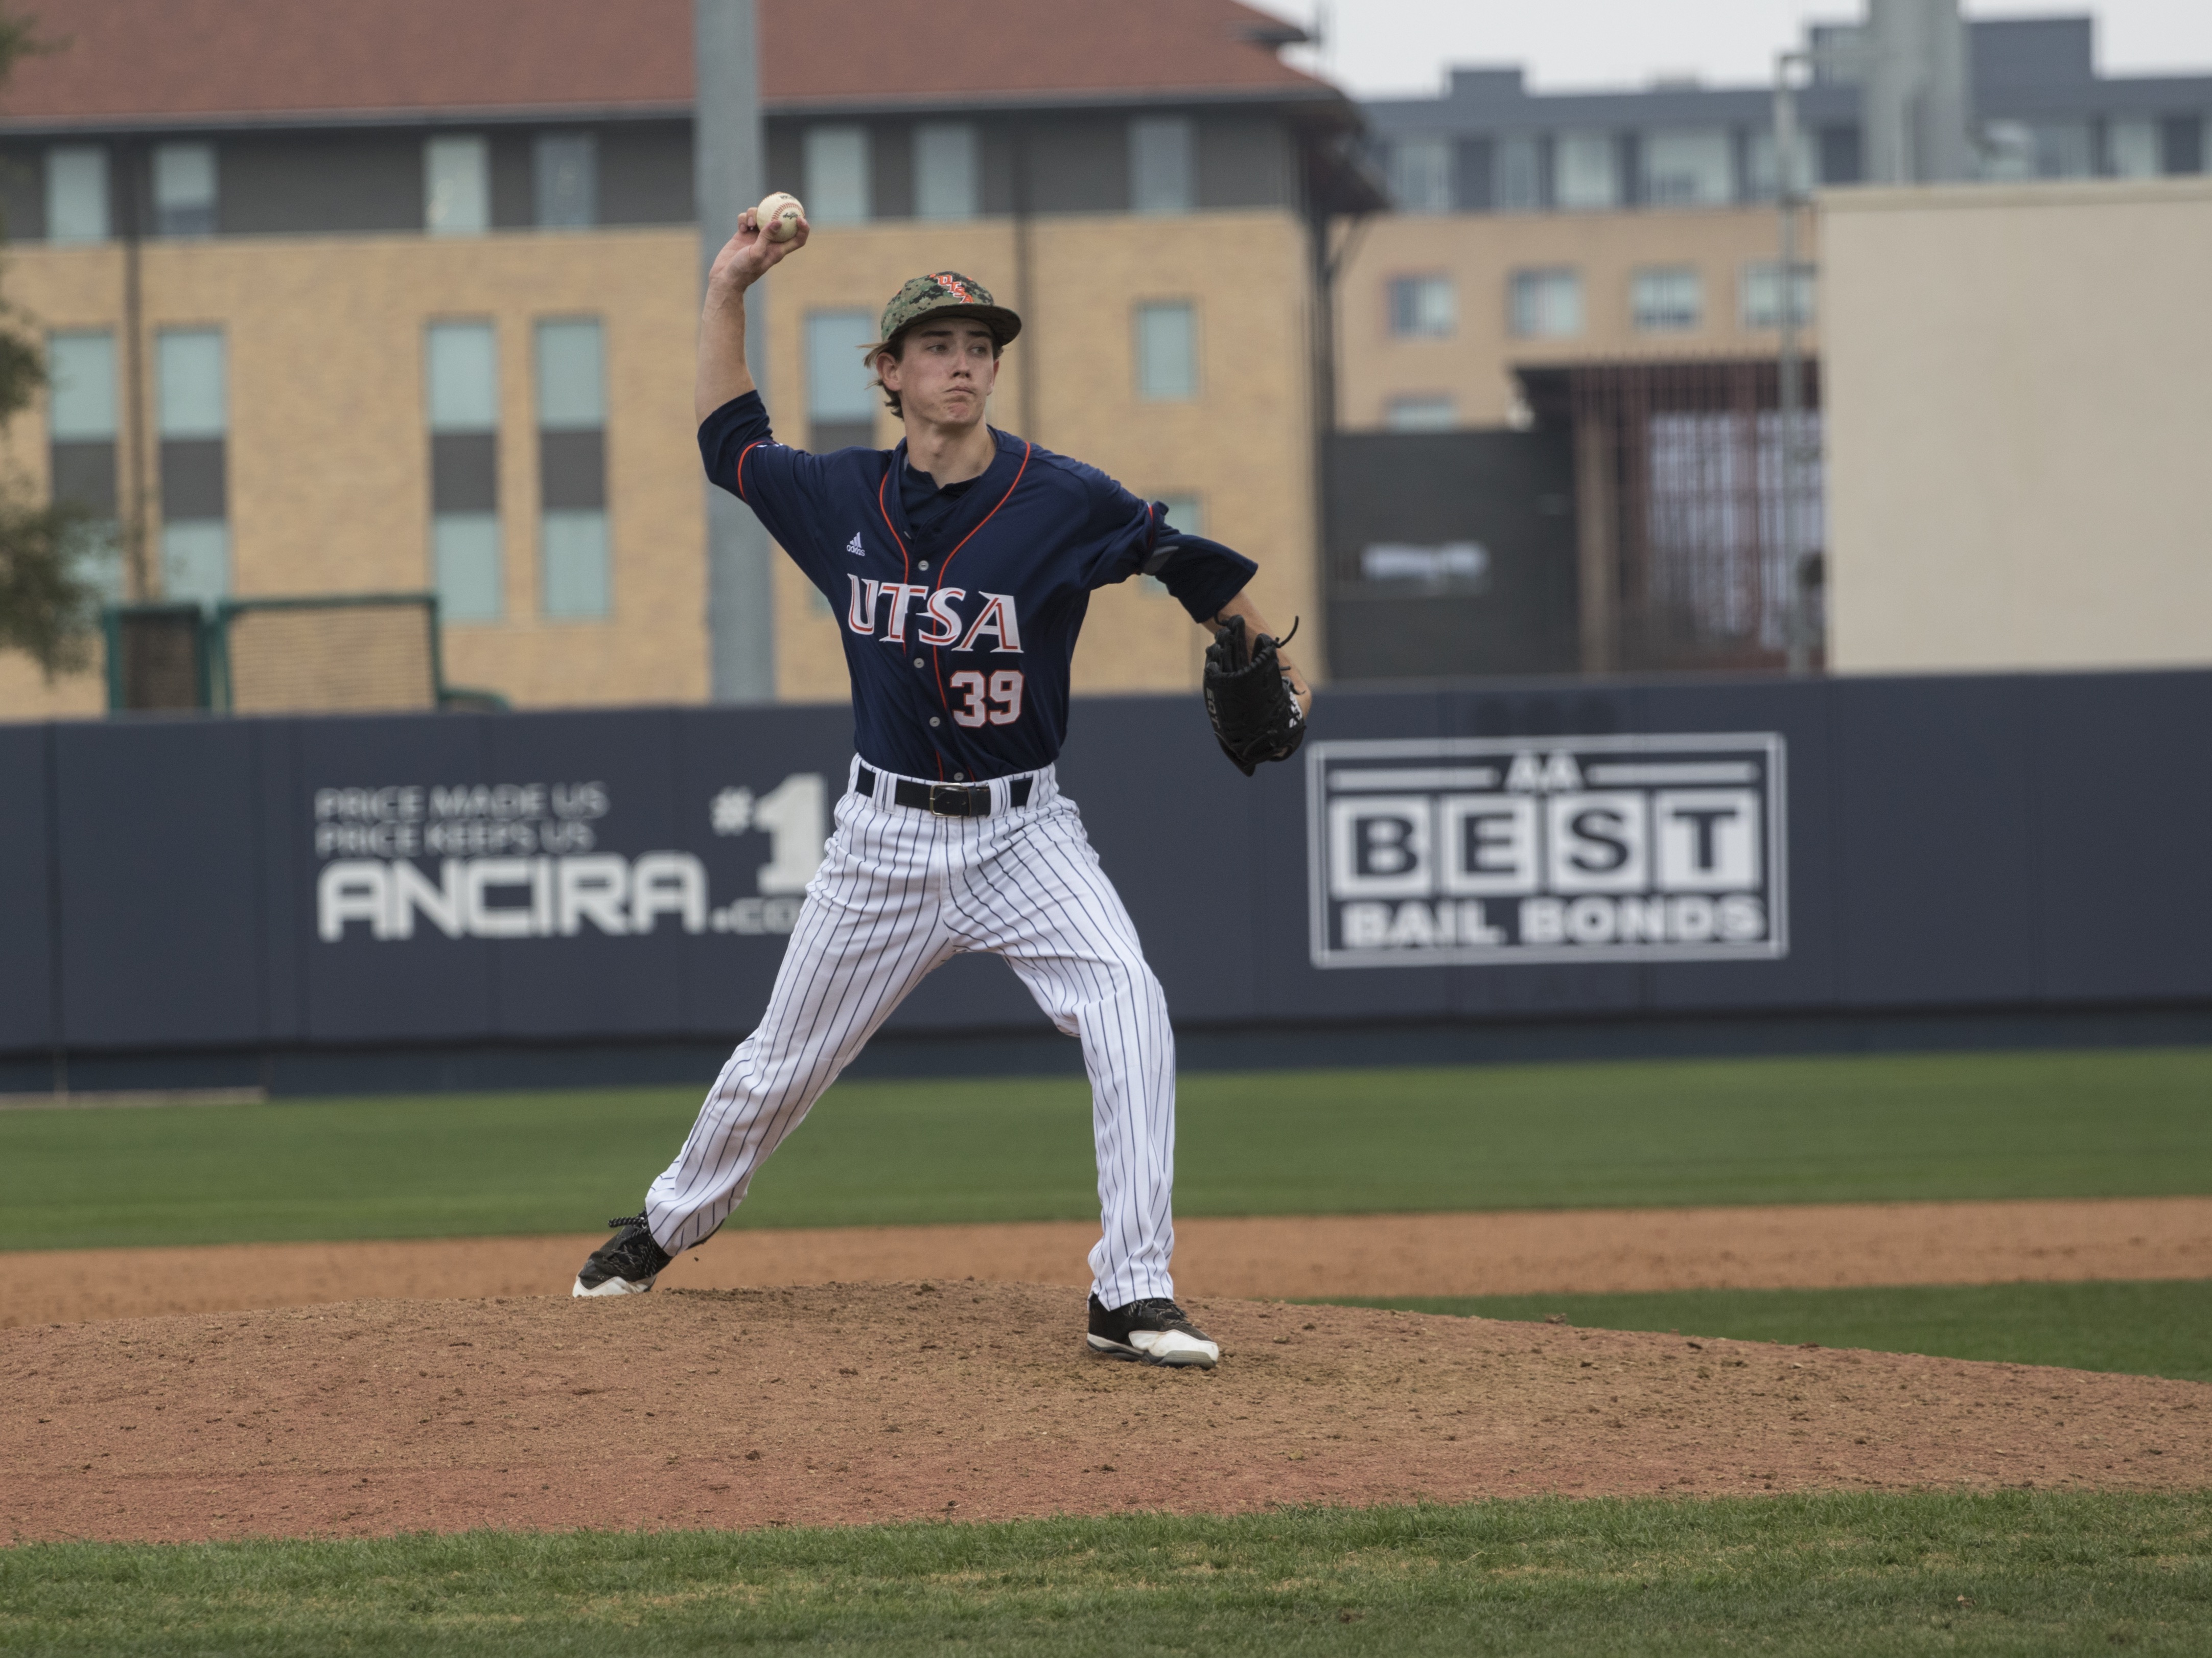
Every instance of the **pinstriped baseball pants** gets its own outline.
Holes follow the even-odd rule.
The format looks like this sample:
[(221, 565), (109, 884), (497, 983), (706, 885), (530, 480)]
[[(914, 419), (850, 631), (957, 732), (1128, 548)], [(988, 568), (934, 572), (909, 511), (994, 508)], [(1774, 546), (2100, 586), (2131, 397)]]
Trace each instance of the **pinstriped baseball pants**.
[(1090, 844), (1077, 810), (1048, 768), (1036, 774), (1027, 805), (1005, 810), (1006, 779), (993, 784), (1001, 810), (982, 819), (945, 818), (890, 803), (893, 775), (878, 771), (879, 800), (850, 791), (840, 800), (824, 860), (808, 890), (762, 1021), (726, 1062), (677, 1160), (651, 1185), (645, 1211), (654, 1238), (672, 1254), (709, 1237), (743, 1199), (756, 1173), (897, 1005), (927, 973), (957, 953), (984, 950), (1004, 957), (1060, 1031), (1079, 1038), (1091, 1087), (1103, 1236), (1089, 1257), (1097, 1293), (1109, 1308), (1171, 1293), (1175, 1057), (1164, 995), (1146, 962), (1133, 925)]

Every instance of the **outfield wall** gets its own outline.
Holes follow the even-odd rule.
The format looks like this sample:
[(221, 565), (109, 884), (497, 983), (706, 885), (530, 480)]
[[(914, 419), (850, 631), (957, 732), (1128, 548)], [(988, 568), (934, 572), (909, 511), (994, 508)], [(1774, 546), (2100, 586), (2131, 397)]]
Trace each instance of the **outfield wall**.
[[(1335, 1031), (1387, 1057), (1393, 1031), (1476, 1031), (1934, 1015), (2056, 1018), (2104, 1010), (2212, 1011), (2211, 673), (1600, 684), (1528, 681), (1327, 694), (1305, 753), (1247, 781), (1216, 752), (1194, 697), (1081, 701), (1060, 775), (1137, 922), (1188, 1047), (1236, 1033), (1251, 1060)], [(141, 1082), (223, 1081), (257, 1056), (497, 1051), (707, 1051), (741, 1037), (759, 1014), (847, 769), (850, 719), (842, 709), (797, 708), (372, 717), (115, 721), (0, 728), (0, 1091), (138, 1058)], [(1000, 963), (963, 957), (927, 980), (886, 1030), (992, 1067), (979, 1038), (1064, 1047)]]

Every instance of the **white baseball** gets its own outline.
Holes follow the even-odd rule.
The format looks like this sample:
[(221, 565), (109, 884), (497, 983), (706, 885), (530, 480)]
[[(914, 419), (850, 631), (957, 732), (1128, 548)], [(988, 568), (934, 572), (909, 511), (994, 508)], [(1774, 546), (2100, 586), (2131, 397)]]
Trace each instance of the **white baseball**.
[(778, 192), (770, 194), (761, 202), (756, 210), (757, 226), (769, 241), (779, 243), (788, 241), (796, 235), (804, 210), (798, 199), (787, 192)]

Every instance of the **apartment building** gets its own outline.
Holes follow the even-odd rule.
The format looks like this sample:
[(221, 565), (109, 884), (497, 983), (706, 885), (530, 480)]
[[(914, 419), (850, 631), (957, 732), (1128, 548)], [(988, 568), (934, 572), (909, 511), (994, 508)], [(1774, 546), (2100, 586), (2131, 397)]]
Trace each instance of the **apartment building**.
[[(704, 517), (689, 391), (698, 279), (690, 0), (370, 0), (337, 10), (269, 0), (44, 0), (40, 23), (64, 48), (24, 63), (0, 99), (0, 202), (10, 243), (3, 292), (50, 353), (51, 395), (5, 436), (16, 472), (118, 524), (109, 590), (134, 600), (435, 590), (448, 678), (528, 706), (698, 700), (710, 695)], [(1170, 508), (1176, 521), (1252, 550), (1263, 608), (1317, 620), (1315, 487), (1320, 226), (1380, 204), (1348, 153), (1357, 109), (1276, 55), (1297, 33), (1230, 0), (986, 0), (923, 19), (893, 0), (759, 0), (760, 69), (769, 184), (802, 195), (815, 229), (807, 253), (764, 284), (770, 406), (786, 440), (817, 447), (896, 440), (854, 350), (905, 277), (949, 265), (991, 286), (1029, 320), (1003, 368), (994, 424), (1096, 463)], [(1100, 594), (1075, 666), (1079, 691), (1194, 686), (1199, 635), (1154, 583)], [(834, 618), (786, 560), (777, 560), (775, 687), (784, 699), (842, 698), (845, 686)], [(0, 717), (94, 711), (103, 702), (96, 673), (46, 686), (26, 660), (0, 655)]]
[[(1773, 89), (1665, 82), (1637, 91), (1533, 91), (1517, 68), (1462, 68), (1440, 96), (1365, 105), (1396, 212), (1342, 232), (1337, 415), (1351, 431), (1451, 432), (1550, 425), (1574, 448), (1580, 650), (1559, 667), (1778, 667), (1789, 659), (1824, 542), (1819, 453), (1820, 225), (1815, 211), (1796, 215), (1798, 270), (1784, 278)], [(2076, 17), (1970, 21), (1965, 27), (1970, 170), (1989, 181), (2188, 175), (2206, 170), (2212, 76), (2106, 76), (2095, 70), (2092, 20)], [(1814, 29), (1810, 81), (1797, 92), (1793, 194), (1844, 191), (1868, 180), (1867, 79), (1861, 25)], [(1793, 440), (1784, 435), (1779, 363), (1785, 306), (1806, 363), (1795, 387), (1804, 411)], [(1340, 593), (1375, 587), (1355, 539), (1331, 552)]]

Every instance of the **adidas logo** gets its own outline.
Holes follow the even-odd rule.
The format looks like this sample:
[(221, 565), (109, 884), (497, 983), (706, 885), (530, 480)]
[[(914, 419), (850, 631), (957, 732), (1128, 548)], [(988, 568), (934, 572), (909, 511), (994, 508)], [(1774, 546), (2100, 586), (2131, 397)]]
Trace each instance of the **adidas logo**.
[(860, 533), (856, 531), (844, 549), (848, 553), (856, 557), (865, 556), (865, 552)]

